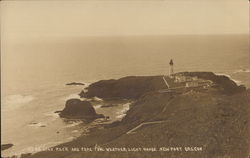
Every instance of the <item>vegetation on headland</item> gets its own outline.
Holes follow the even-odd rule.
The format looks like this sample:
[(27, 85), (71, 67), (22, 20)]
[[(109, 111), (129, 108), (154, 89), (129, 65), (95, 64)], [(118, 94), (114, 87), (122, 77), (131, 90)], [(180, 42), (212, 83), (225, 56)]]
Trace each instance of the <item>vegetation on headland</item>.
[[(226, 76), (219, 76), (209, 72), (185, 72), (184, 75), (194, 76), (214, 82), (216, 86), (205, 88), (188, 88), (182, 93), (173, 91), (164, 93), (158, 91), (166, 88), (161, 76), (139, 77), (127, 77), (116, 80), (105, 80), (94, 83), (89, 86), (87, 93), (82, 93), (82, 97), (90, 98), (96, 96), (105, 99), (134, 99), (135, 101), (131, 106), (125, 117), (119, 122), (115, 122), (111, 124), (94, 129), (86, 136), (82, 136), (70, 142), (62, 144), (54, 148), (54, 151), (46, 151), (34, 154), (30, 157), (37, 158), (60, 158), (64, 157), (71, 158), (101, 158), (117, 158), (137, 157), (150, 158), (154, 157), (185, 158), (239, 158), (237, 157), (247, 158), (249, 155), (250, 143), (249, 145), (250, 138), (249, 134), (250, 130), (250, 90), (236, 84)], [(183, 149), (180, 151), (138, 151), (134, 152), (122, 151), (98, 151), (87, 152), (82, 151), (78, 152), (60, 151), (55, 150), (65, 147), (69, 149), (74, 148), (93, 148), (97, 145), (103, 148), (115, 148), (119, 149), (126, 148), (134, 149), (139, 148), (168, 148)], [(146, 124), (144, 127), (139, 125), (148, 122), (159, 122), (154, 124)], [(202, 151), (192, 151), (195, 146)], [(137, 128), (131, 133), (127, 132)]]

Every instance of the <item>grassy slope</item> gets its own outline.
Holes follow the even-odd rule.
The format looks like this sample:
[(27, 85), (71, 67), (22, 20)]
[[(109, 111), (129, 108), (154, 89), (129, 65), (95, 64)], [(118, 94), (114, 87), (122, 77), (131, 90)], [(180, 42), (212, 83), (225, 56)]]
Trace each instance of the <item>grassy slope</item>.
[[(248, 157), (250, 145), (249, 147), (250, 107), (250, 91), (229, 96), (223, 95), (216, 95), (208, 93), (195, 92), (191, 92), (184, 94), (171, 96), (168, 94), (150, 93), (141, 97), (131, 108), (121, 124), (115, 127), (97, 130), (93, 131), (90, 135), (81, 137), (74, 141), (61, 145), (62, 146), (85, 147), (97, 144), (103, 147), (144, 147), (177, 146), (203, 146), (203, 152), (134, 152), (130, 153), (126, 152), (44, 152), (36, 154), (31, 157), (42, 158), (80, 158), (84, 157), (89, 158), (135, 157), (164, 157), (177, 158), (181, 157), (192, 158), (243, 158)], [(135, 133), (129, 135), (125, 134), (128, 130), (145, 121), (153, 121), (156, 120), (168, 120), (166, 123), (150, 125), (146, 127), (138, 129)]]

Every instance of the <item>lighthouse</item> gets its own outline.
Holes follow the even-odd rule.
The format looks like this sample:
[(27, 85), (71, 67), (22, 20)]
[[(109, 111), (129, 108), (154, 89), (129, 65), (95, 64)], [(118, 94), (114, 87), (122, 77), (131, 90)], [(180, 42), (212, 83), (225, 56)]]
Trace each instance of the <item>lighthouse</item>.
[(174, 69), (173, 68), (174, 64), (172, 58), (169, 63), (170, 67), (169, 72), (169, 76), (172, 76), (174, 73)]

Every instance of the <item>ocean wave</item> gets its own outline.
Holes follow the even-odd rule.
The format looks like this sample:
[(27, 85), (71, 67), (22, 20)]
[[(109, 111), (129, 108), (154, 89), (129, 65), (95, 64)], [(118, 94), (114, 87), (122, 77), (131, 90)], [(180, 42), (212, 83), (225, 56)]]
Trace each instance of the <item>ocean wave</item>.
[(82, 125), (82, 121), (72, 121), (71, 123), (65, 126), (65, 128), (68, 128), (80, 125), (81, 123)]
[(70, 132), (74, 133), (78, 133), (80, 131), (78, 130), (74, 130)]
[(53, 121), (54, 119), (59, 118), (59, 117), (58, 113), (52, 112), (48, 112), (50, 113), (44, 113), (44, 115), (50, 117), (50, 121), (52, 117)]
[(221, 76), (225, 76), (231, 79), (232, 78), (229, 74), (221, 73), (215, 73), (216, 75)]
[(91, 84), (94, 82), (85, 82), (84, 84), (84, 88), (86, 88)]
[(65, 101), (69, 100), (70, 99), (81, 99), (79, 95), (75, 93), (74, 94), (70, 94), (70, 95), (62, 99)]
[(95, 96), (95, 97), (92, 98), (92, 100), (101, 102), (102, 101), (104, 100), (100, 98)]
[(20, 106), (30, 102), (34, 100), (34, 97), (30, 95), (10, 95), (3, 99), (4, 106), (6, 106), (12, 108), (16, 108)]
[(46, 127), (47, 124), (42, 122), (32, 122), (28, 124), (28, 126), (35, 127)]
[(235, 82), (238, 86), (242, 85), (242, 81), (236, 80), (231, 78), (231, 80)]
[(233, 72), (234, 73), (250, 73), (250, 69), (240, 69)]
[(90, 101), (93, 99), (83, 98), (82, 98), (76, 93), (72, 94), (71, 94), (68, 96), (63, 98), (64, 101), (66, 101), (70, 99), (80, 99), (82, 101)]

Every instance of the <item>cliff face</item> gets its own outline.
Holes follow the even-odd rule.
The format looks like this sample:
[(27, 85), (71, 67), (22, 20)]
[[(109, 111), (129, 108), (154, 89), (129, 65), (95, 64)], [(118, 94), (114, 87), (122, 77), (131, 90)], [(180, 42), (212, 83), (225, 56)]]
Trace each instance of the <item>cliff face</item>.
[[(74, 158), (80, 157), (105, 158), (120, 158), (135, 157), (180, 158), (194, 158), (198, 157), (207, 158), (236, 158), (240, 157), (245, 158), (249, 157), (250, 141), (250, 90), (245, 90), (238, 86), (228, 78), (217, 76), (212, 73), (198, 73), (189, 73), (186, 75), (195, 75), (201, 78), (214, 81), (220, 87), (217, 92), (207, 90), (207, 91), (192, 90), (181, 93), (161, 93), (157, 91), (166, 87), (160, 76), (146, 77), (129, 77), (116, 80), (99, 81), (93, 84), (88, 88), (88, 92), (84, 94), (88, 97), (98, 96), (104, 98), (125, 98), (134, 99), (135, 101), (131, 106), (125, 117), (119, 122), (102, 129), (94, 131), (87, 136), (83, 136), (71, 142), (60, 145), (57, 147), (93, 147), (97, 144), (102, 147), (155, 147), (159, 149), (161, 147), (182, 147), (184, 151), (172, 152), (104, 152), (42, 152), (31, 156), (37, 158), (57, 158), (61, 157)], [(197, 152), (186, 152), (183, 147), (201, 147), (203, 151)], [(230, 94), (225, 91), (230, 89)]]
[(1, 151), (4, 150), (11, 148), (13, 145), (14, 144), (1, 144)]

